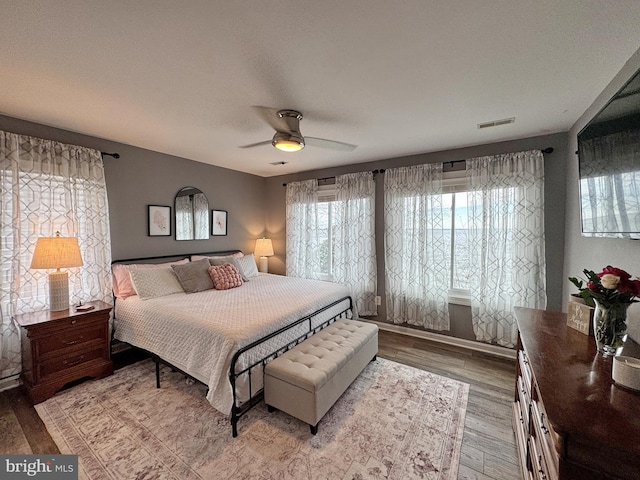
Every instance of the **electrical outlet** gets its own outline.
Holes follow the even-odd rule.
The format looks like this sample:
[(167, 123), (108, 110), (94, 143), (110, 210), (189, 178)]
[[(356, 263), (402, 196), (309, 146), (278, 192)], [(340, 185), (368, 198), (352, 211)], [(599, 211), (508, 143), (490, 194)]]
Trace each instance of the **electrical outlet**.
[(375, 296), (375, 304), (377, 305), (381, 305), (381, 296)]

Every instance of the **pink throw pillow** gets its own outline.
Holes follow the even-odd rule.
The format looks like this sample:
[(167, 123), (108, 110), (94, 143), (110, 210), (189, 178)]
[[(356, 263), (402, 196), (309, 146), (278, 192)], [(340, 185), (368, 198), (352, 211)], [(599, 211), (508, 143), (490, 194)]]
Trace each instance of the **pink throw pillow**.
[(242, 284), (242, 279), (236, 267), (228, 262), (222, 265), (209, 267), (208, 271), (215, 289), (220, 290), (224, 290), (241, 286)]

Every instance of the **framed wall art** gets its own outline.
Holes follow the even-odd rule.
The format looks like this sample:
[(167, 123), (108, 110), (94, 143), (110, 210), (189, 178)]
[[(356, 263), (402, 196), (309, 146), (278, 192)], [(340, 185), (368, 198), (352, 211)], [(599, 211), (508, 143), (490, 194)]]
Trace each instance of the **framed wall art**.
[(148, 205), (148, 236), (171, 236), (171, 206)]
[(227, 235), (227, 221), (228, 215), (227, 211), (221, 210), (212, 210), (212, 236), (223, 236)]

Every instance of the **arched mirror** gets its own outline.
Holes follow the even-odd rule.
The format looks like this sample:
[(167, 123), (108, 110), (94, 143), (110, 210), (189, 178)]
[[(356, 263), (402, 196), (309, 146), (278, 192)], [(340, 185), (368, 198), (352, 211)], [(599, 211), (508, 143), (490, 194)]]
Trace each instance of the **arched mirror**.
[(175, 230), (176, 240), (192, 240), (209, 239), (209, 207), (207, 197), (198, 189), (194, 187), (184, 187), (176, 194), (175, 201)]

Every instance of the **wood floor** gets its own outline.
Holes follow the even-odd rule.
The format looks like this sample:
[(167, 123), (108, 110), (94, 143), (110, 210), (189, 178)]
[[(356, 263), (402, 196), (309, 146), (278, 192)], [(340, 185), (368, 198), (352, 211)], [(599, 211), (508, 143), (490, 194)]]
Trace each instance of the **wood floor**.
[[(470, 387), (458, 479), (477, 479), (518, 480), (522, 478), (518, 462), (514, 436), (511, 426), (511, 404), (513, 400), (515, 379), (515, 360), (510, 361), (456, 347), (395, 333), (379, 331), (379, 356), (388, 359), (423, 369), (468, 383)], [(0, 453), (59, 453), (58, 449), (20, 388), (0, 392)], [(114, 366), (118, 368), (141, 359), (137, 353), (129, 351), (114, 356)]]
[(519, 466), (514, 434), (511, 425), (511, 410), (514, 397), (516, 372), (516, 360), (507, 360), (461, 348), (395, 333), (380, 331), (379, 338), (379, 356), (464, 382), (470, 385), (458, 479), (496, 480), (519, 480), (523, 477)]

